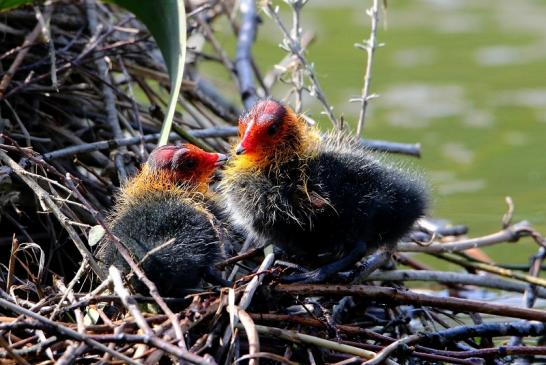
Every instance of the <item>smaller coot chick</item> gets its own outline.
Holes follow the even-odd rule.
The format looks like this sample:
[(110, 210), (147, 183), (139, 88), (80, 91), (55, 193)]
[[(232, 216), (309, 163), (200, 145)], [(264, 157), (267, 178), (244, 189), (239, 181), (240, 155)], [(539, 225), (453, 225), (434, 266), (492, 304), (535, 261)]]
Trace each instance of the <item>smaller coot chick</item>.
[[(108, 223), (112, 231), (128, 249), (136, 263), (140, 265), (147, 277), (155, 283), (161, 295), (168, 296), (182, 296), (185, 289), (196, 288), (204, 277), (210, 280), (217, 277), (212, 269), (215, 263), (224, 258), (223, 245), (226, 233), (224, 227), (209, 210), (209, 204), (213, 199), (213, 194), (209, 192), (208, 185), (215, 169), (226, 161), (226, 156), (218, 153), (208, 153), (193, 145), (186, 144), (179, 146), (162, 146), (154, 150), (138, 175), (133, 178), (122, 188)], [(131, 269), (112, 243), (105, 239), (98, 251), (97, 256), (101, 265), (107, 269), (111, 264), (127, 274)], [(146, 288), (134, 276), (130, 281), (137, 292), (146, 293)]]
[(415, 221), (424, 215), (427, 204), (425, 184), (419, 177), (384, 161), (363, 146), (357, 138), (344, 132), (337, 131), (321, 136), (315, 128), (307, 126), (302, 117), (295, 114), (289, 107), (269, 99), (260, 101), (239, 120), (240, 142), (234, 151), (235, 155), (225, 169), (221, 187), (222, 195), (233, 222), (243, 227), (263, 245), (272, 244), (282, 249), (298, 262), (319, 268), (304, 274), (297, 274), (284, 278), (285, 282), (299, 281), (314, 282), (323, 281), (333, 274), (349, 268), (366, 255), (379, 248), (393, 250), (399, 239), (409, 232)]

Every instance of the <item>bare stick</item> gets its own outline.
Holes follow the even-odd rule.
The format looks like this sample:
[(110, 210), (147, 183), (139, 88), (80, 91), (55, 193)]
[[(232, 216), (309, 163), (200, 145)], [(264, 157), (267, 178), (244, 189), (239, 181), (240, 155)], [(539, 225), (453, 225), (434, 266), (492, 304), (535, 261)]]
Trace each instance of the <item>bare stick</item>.
[[(116, 139), (123, 138), (123, 135), (118, 118), (118, 115), (116, 107), (116, 99), (110, 86), (112, 82), (106, 62), (103, 57), (96, 57), (95, 62), (98, 72), (98, 77), (105, 82), (102, 83), (102, 91), (106, 113), (107, 120), (112, 130), (113, 134)], [(89, 28), (93, 38), (96, 38), (100, 32), (100, 28), (97, 23), (96, 4), (93, 0), (86, 0), (85, 3)], [(118, 171), (120, 181), (124, 182), (127, 178), (127, 172), (126, 172), (123, 160), (123, 153), (127, 152), (125, 147), (121, 147), (121, 154), (115, 154), (115, 164)]]
[(9, 157), (5, 152), (0, 150), (0, 160), (10, 167), (19, 177), (31, 189), (42, 204), (44, 209), (48, 207), (59, 222), (65, 229), (76, 246), (83, 258), (87, 259), (92, 270), (102, 279), (106, 278), (106, 274), (100, 269), (96, 262), (76, 231), (71, 225), (66, 223), (69, 219), (65, 216), (52, 198), (37, 182), (27, 176), (23, 168)]
[(397, 351), (400, 347), (405, 346), (409, 344), (414, 343), (421, 339), (419, 335), (412, 335), (407, 337), (406, 337), (393, 342), (387, 346), (377, 354), (374, 358), (363, 363), (362, 365), (378, 365), (384, 362), (393, 352)]
[[(50, 316), (49, 319), (54, 320), (58, 313), (62, 304), (71, 292), (76, 283), (81, 277), (84, 274), (87, 267), (88, 262), (85, 258), (80, 265), (80, 267), (74, 277), (69, 283), (68, 287), (64, 288), (62, 297), (57, 304)], [(80, 310), (76, 308), (75, 310)], [(73, 297), (73, 292), (72, 295)]]
[(542, 287), (546, 287), (546, 279), (534, 276), (503, 268), (493, 265), (480, 262), (476, 262), (467, 260), (463, 258), (450, 254), (445, 254), (436, 256), (448, 261), (462, 266), (466, 268), (470, 268), (474, 269), (488, 272), (503, 276), (520, 280), (524, 281), (528, 283), (538, 285)]
[(20, 365), (29, 365), (31, 364), (27, 361), (20, 355), (16, 353), (11, 349), (10, 345), (5, 339), (2, 334), (1, 336), (0, 334), (0, 346), (4, 347), (7, 353)]
[[(253, 296), (256, 290), (261, 283), (263, 279), (263, 275), (261, 273), (269, 269), (274, 261), (274, 254), (270, 252), (264, 259), (257, 271), (258, 274), (253, 277), (246, 287), (244, 292), (239, 302), (238, 307), (244, 310), (246, 310), (250, 304)], [(224, 344), (228, 344), (231, 340), (232, 332), (231, 327), (227, 327), (224, 334), (223, 341)], [(234, 321), (234, 325), (236, 324)]]
[(336, 295), (343, 296), (350, 295), (373, 300), (379, 300), (391, 303), (402, 304), (409, 304), (421, 306), (429, 306), (457, 311), (462, 311), (484, 313), (500, 316), (540, 321), (546, 321), (546, 312), (539, 310), (514, 307), (487, 302), (449, 297), (445, 298), (416, 293), (409, 290), (404, 290), (387, 287), (380, 287), (361, 285), (328, 285), (294, 284), (292, 285), (280, 285), (275, 288), (276, 291), (283, 293), (310, 295)]
[[(374, 358), (376, 354), (370, 351), (332, 341), (321, 338), (300, 333), (290, 330), (285, 330), (280, 328), (263, 326), (264, 325), (256, 325), (256, 329), (259, 333), (287, 340), (296, 343), (301, 343), (316, 346), (334, 351), (358, 356), (366, 359), (370, 359)], [(386, 358), (385, 363), (391, 365), (396, 365), (397, 363)], [(242, 327), (239, 324), (238, 327)]]
[[(259, 274), (254, 277), (246, 287), (242, 296), (239, 302), (238, 306), (243, 309), (247, 309), (251, 302), (254, 294), (256, 290), (261, 283), (263, 279), (263, 275)], [(274, 254), (270, 252), (264, 259), (262, 263), (256, 272), (260, 273), (264, 272), (270, 268), (274, 261)]]
[[(522, 293), (527, 289), (528, 285), (518, 282), (506, 280), (497, 277), (462, 273), (434, 271), (416, 270), (396, 270), (394, 271), (376, 272), (362, 280), (369, 281), (431, 281), (446, 284), (450, 284), (473, 285), (481, 287), (511, 291)], [(541, 297), (544, 298), (546, 294), (546, 290), (543, 289), (536, 293)]]
[(380, 46), (376, 41), (376, 36), (379, 19), (379, 0), (373, 0), (373, 4), (372, 7), (366, 10), (367, 15), (371, 18), (371, 30), (369, 39), (364, 41), (362, 44), (355, 44), (355, 47), (365, 50), (367, 55), (367, 61), (361, 98), (359, 100), (361, 103), (361, 107), (356, 133), (358, 136), (362, 135), (368, 103), (372, 98), (376, 97), (376, 95), (369, 95), (372, 74), (373, 58), (376, 48)]
[[(288, 54), (269, 71), (264, 77), (264, 85), (270, 90), (279, 79), (286, 71), (293, 61), (294, 55)], [(312, 32), (305, 32), (301, 37), (300, 44), (303, 52), (309, 45), (314, 39), (316, 35)], [(295, 109), (297, 110), (297, 106)]]
[[(100, 150), (111, 149), (122, 146), (128, 146), (140, 143), (141, 137), (137, 136), (118, 139), (114, 139), (70, 146), (54, 151), (46, 153), (39, 157), (45, 161), (49, 161), (55, 159), (80, 153), (86, 153)], [(369, 149), (374, 151), (408, 155), (420, 157), (420, 144), (407, 144), (384, 141), (363, 139), (362, 144)], [(238, 127), (214, 127), (187, 131), (190, 135), (196, 138), (224, 138), (238, 135)], [(151, 142), (156, 141), (159, 137), (159, 133), (143, 135), (142, 139), (145, 142)], [(169, 137), (172, 140), (179, 140), (182, 138), (177, 134), (171, 133)]]
[(14, 312), (37, 320), (58, 333), (73, 339), (84, 342), (88, 345), (98, 350), (109, 353), (113, 356), (129, 364), (135, 365), (139, 365), (139, 363), (117, 351), (111, 349), (97, 341), (92, 339), (69, 328), (60, 325), (56, 322), (52, 321), (45, 317), (19, 306), (4, 299), (0, 298), (0, 306), (10, 310)]
[(15, 269), (16, 257), (19, 246), (19, 242), (14, 233), (12, 237), (12, 243), (11, 252), (8, 265), (8, 272), (6, 284), (6, 291), (10, 293), (10, 289), (13, 284), (13, 280)]
[(256, 34), (258, 19), (254, 0), (240, 0), (241, 24), (239, 31), (235, 63), (234, 65), (238, 79), (239, 89), (245, 109), (249, 110), (257, 102), (257, 96), (254, 78), (253, 74), (251, 50)]
[[(128, 146), (138, 144), (141, 140), (140, 136), (131, 137), (101, 141), (84, 144), (80, 144), (64, 148), (54, 151), (46, 153), (40, 156), (45, 161), (46, 161), (80, 153), (85, 153), (99, 150), (110, 149), (122, 146)], [(238, 132), (237, 127), (215, 127), (213, 128), (209, 128), (189, 131), (189, 134), (196, 138), (208, 138), (219, 137), (223, 138), (237, 135)], [(157, 141), (159, 137), (159, 133), (143, 135), (142, 140), (145, 142), (150, 142)], [(170, 140), (178, 140), (182, 137), (172, 132), (169, 136)]]
[(10, 102), (6, 99), (5, 98), (4, 102), (12, 114), (22, 132), (25, 137), (26, 144), (27, 148), (32, 146), (31, 141), (31, 137), (27, 129), (22, 121), (16, 111), (12, 106)]
[(113, 265), (109, 269), (110, 276), (114, 284), (114, 291), (118, 294), (124, 305), (129, 311), (135, 320), (140, 329), (144, 332), (145, 343), (152, 344), (157, 347), (180, 358), (195, 364), (211, 364), (211, 362), (187, 351), (179, 348), (157, 337), (138, 308), (137, 303), (130, 295), (126, 288), (124, 286), (119, 271)]
[[(301, 23), (301, 10), (308, 0), (297, 0), (288, 2), (292, 7), (292, 26), (291, 35), (294, 40), (298, 43), (298, 47), (303, 50), (302, 32)], [(296, 61), (296, 65), (292, 68), (292, 82), (294, 86), (294, 91), (296, 96), (295, 105), (295, 109), (296, 113), (300, 113), (302, 110), (302, 101), (304, 85), (304, 73), (302, 68), (300, 62)]]
[(233, 312), (238, 319), (241, 323), (246, 333), (248, 340), (249, 350), (249, 354), (248, 354), (251, 358), (248, 365), (258, 365), (259, 363), (257, 359), (251, 357), (260, 352), (259, 336), (254, 323), (250, 315), (244, 310), (239, 307), (235, 306), (228, 306), (228, 311)]
[(370, 149), (374, 151), (385, 152), (407, 155), (417, 157), (421, 157), (421, 147), (420, 143), (413, 144), (401, 143), (379, 140), (361, 139), (363, 145)]
[(281, 30), (284, 36), (283, 46), (296, 57), (304, 68), (308, 77), (311, 82), (311, 95), (316, 97), (323, 106), (325, 114), (326, 114), (335, 128), (339, 125), (333, 112), (333, 108), (328, 102), (324, 93), (315, 74), (313, 65), (309, 63), (303, 53), (303, 51), (297, 41), (292, 36), (278, 15), (278, 9), (273, 7), (270, 1), (267, 1), (265, 8), (266, 12), (275, 22)]
[[(36, 25), (32, 31), (26, 37), (17, 55), (2, 79), (0, 82), (0, 99), (1, 101), (4, 97), (7, 89), (13, 77), (29, 51), (31, 47), (30, 46), (34, 44), (38, 38), (42, 31), (42, 24), (39, 20)], [(51, 6), (48, 6), (44, 15), (43, 20), (48, 21), (52, 13), (53, 9)]]
[(473, 326), (459, 326), (450, 328), (434, 333), (422, 333), (423, 341), (428, 344), (443, 346), (447, 345), (452, 341), (470, 337), (489, 336), (497, 337), (500, 336), (508, 336), (512, 335), (517, 336), (540, 336), (546, 334), (546, 324), (537, 322), (519, 321), (521, 322), (499, 323), (489, 323)]
[(446, 243), (434, 243), (430, 245), (420, 245), (415, 243), (405, 242), (400, 242), (398, 245), (397, 250), (403, 252), (415, 252), (438, 253), (460, 251), (464, 251), (473, 248), (484, 247), (496, 244), (502, 242), (516, 241), (523, 236), (533, 236), (535, 232), (531, 229), (526, 221), (522, 221), (511, 226), (496, 233), (477, 238)]

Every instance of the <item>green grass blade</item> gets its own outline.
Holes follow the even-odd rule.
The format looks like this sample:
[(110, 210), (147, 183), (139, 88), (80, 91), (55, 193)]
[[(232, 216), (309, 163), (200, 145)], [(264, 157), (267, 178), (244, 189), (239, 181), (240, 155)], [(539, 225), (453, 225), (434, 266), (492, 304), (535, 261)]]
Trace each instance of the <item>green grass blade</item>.
[(0, 0), (0, 12), (3, 11), (18, 7), (24, 5), (34, 2), (31, 0)]

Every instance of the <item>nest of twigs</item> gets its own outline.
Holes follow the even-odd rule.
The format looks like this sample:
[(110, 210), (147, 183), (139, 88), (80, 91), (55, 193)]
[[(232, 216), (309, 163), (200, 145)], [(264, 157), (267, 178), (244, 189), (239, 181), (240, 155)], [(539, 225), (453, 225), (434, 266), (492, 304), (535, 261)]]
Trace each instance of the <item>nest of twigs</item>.
[[(467, 239), (465, 226), (438, 226), (429, 221), (421, 224), (391, 258), (381, 252), (365, 259), (352, 275), (352, 283), (307, 285), (303, 284), (280, 285), (277, 280), (285, 267), (275, 262), (273, 255), (244, 246), (240, 255), (229, 259), (218, 267), (236, 283), (233, 288), (204, 287), (185, 298), (162, 298), (152, 290), (148, 296), (131, 295), (116, 270), (99, 276), (88, 236), (91, 227), (102, 224), (118, 186), (135, 172), (157, 141), (168, 93), (168, 79), (160, 53), (144, 27), (128, 13), (91, 1), (70, 1), (17, 9), (0, 15), (3, 37), (0, 47), (0, 215), (0, 363), (165, 363), (176, 362), (207, 364), (243, 362), (318, 363), (505, 363), (520, 358), (530, 362), (543, 362), (546, 352), (541, 340), (546, 331), (546, 312), (532, 308), (538, 298), (546, 298), (546, 281), (539, 276), (546, 253), (545, 240), (525, 222), (511, 224), (512, 205), (502, 221), (503, 229), (486, 237)], [(180, 103), (185, 113), (176, 115), (172, 140), (188, 140), (210, 150), (226, 150), (240, 111), (284, 77), (300, 104), (302, 93), (312, 91), (322, 105), (328, 105), (304, 56), (292, 54), (291, 41), (305, 47), (304, 33), (291, 38), (279, 28), (289, 54), (277, 63), (291, 67), (276, 67), (262, 77), (251, 57), (252, 37), (241, 37), (242, 32), (256, 32), (257, 20), (253, 1), (248, 1), (240, 25), (234, 3), (213, 1), (188, 7), (188, 35), (211, 45), (216, 54), (205, 54), (201, 45), (190, 49)], [(529, 264), (511, 270), (468, 254), (466, 250), (506, 242), (516, 242), (527, 236), (536, 241), (538, 249)], [(226, 17), (238, 41), (237, 60), (230, 60), (215, 41), (214, 21)], [(199, 73), (199, 65), (203, 61), (222, 63), (235, 82), (221, 90)], [(433, 271), (410, 254), (421, 251), (457, 265), (465, 271)], [(416, 146), (364, 140), (371, 148), (416, 155)], [(408, 290), (403, 283), (411, 281), (431, 282), (426, 291)], [(504, 304), (495, 301), (505, 292), (526, 299)], [(233, 91), (241, 95), (242, 105), (232, 103)], [(475, 300), (478, 293), (488, 300)]]

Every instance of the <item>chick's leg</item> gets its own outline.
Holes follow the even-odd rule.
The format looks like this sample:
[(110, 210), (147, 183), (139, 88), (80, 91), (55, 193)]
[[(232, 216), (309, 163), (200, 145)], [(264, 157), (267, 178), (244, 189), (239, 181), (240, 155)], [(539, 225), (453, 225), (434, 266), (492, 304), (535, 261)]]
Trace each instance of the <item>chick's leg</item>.
[(367, 246), (364, 241), (358, 241), (350, 252), (338, 260), (308, 272), (286, 276), (281, 278), (281, 281), (285, 283), (301, 282), (306, 283), (317, 283), (325, 280), (335, 274), (343, 270), (345, 270), (357, 262), (366, 254)]
[(214, 285), (219, 285), (225, 287), (230, 287), (234, 284), (232, 282), (227, 280), (223, 278), (221, 273), (216, 269), (211, 267), (207, 267), (209, 268), (206, 268), (203, 274), (203, 279), (208, 282)]

